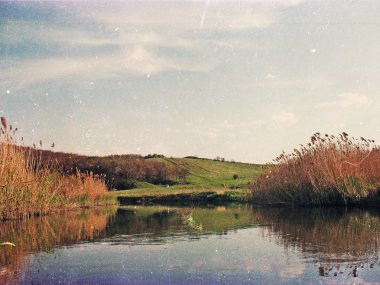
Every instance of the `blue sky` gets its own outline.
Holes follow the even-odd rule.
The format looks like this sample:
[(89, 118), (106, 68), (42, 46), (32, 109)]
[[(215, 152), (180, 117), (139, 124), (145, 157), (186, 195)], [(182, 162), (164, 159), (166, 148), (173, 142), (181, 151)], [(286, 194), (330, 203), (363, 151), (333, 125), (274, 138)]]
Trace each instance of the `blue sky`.
[(195, 155), (212, 158), (217, 156), (248, 162), (268, 162), (283, 150), (290, 151), (301, 143), (306, 143), (311, 134), (317, 131), (334, 134), (345, 131), (354, 136), (363, 136), (380, 141), (379, 109), (380, 39), (380, 1), (322, 1), (276, 0), (228, 1), (209, 0), (205, 1), (80, 1), (74, 2), (56, 1), (0, 2), (0, 115), (19, 128), (19, 134), (29, 144), (42, 140), (47, 148), (54, 141), (57, 150), (92, 155), (103, 155), (121, 153), (160, 153), (171, 156)]

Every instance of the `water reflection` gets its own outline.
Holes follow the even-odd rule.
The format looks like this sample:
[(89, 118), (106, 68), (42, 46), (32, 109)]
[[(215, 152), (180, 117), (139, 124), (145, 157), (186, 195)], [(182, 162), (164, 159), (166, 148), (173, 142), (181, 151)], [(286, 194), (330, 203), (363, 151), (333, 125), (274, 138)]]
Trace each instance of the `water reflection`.
[(268, 237), (273, 237), (288, 250), (296, 249), (305, 253), (307, 257), (313, 258), (312, 261), (319, 264), (319, 275), (324, 276), (341, 274), (348, 271), (349, 276), (357, 277), (357, 269), (366, 266), (373, 268), (375, 264), (379, 265), (380, 225), (379, 212), (374, 210), (353, 209), (349, 210), (344, 208), (320, 209), (297, 209), (279, 208), (268, 210), (268, 209), (256, 211), (256, 216), (259, 221), (267, 226), (263, 230)]
[[(255, 208), (245, 205), (236, 205), (210, 208), (180, 208), (156, 206), (145, 207), (139, 206), (122, 207), (111, 210), (84, 210), (80, 212), (71, 212), (23, 221), (8, 221), (0, 224), (0, 241), (11, 241), (17, 246), (0, 248), (0, 283), (12, 283), (18, 280), (21, 273), (26, 274), (27, 258), (31, 253), (46, 252), (54, 252), (55, 249), (80, 243), (107, 245), (120, 249), (124, 247), (135, 248), (135, 254), (146, 251), (153, 252), (156, 245), (157, 252), (162, 250), (162, 246), (173, 249), (170, 256), (176, 256), (175, 270), (184, 270), (187, 259), (199, 260), (203, 253), (194, 251), (190, 253), (182, 250), (187, 242), (209, 240), (204, 246), (209, 247), (213, 237), (219, 236), (226, 241), (224, 251), (232, 251), (225, 253), (229, 257), (217, 264), (202, 264), (199, 271), (208, 266), (213, 270), (228, 268), (228, 274), (239, 280), (241, 268), (269, 276), (276, 276), (282, 280), (295, 280), (308, 273), (311, 279), (303, 279), (312, 282), (320, 278), (328, 278), (343, 275), (347, 278), (355, 278), (362, 271), (379, 273), (380, 216), (378, 212), (359, 209), (300, 209), (278, 208)], [(279, 264), (270, 255), (263, 256), (263, 243), (275, 245), (278, 256), (289, 256), (299, 261), (289, 264)], [(112, 258), (103, 262), (107, 270), (107, 262), (116, 261), (118, 252), (113, 252), (111, 247), (97, 247), (100, 255)], [(153, 260), (145, 260), (143, 266), (156, 266)], [(216, 253), (207, 260), (219, 260)], [(256, 231), (252, 232), (253, 227), (261, 234), (255, 236)], [(86, 271), (86, 264), (82, 264), (84, 274)], [(164, 270), (172, 270), (169, 265)], [(132, 272), (128, 272), (127, 276), (133, 276)], [(233, 238), (232, 244), (227, 242)], [(178, 265), (183, 263), (183, 269)], [(192, 274), (186, 269), (187, 274)], [(234, 260), (230, 261), (232, 255)], [(276, 274), (274, 268), (278, 269)]]
[(100, 237), (105, 236), (107, 224), (117, 209), (103, 209), (101, 210), (92, 210), (70, 211), (59, 214), (30, 219), (22, 221), (8, 221), (0, 223), (0, 235), (1, 241), (9, 241), (15, 244), (15, 247), (4, 246), (0, 248), (0, 284), (9, 284), (17, 281), (21, 271), (25, 268), (24, 257), (28, 254), (38, 252), (54, 252), (54, 249), (58, 247), (76, 244), (80, 242), (90, 241)]
[(215, 234), (221, 235), (227, 234), (228, 230), (235, 230), (251, 226), (253, 222), (254, 213), (250, 207), (243, 206), (237, 207), (193, 208), (180, 208), (156, 206), (144, 207), (146, 206), (137, 206), (133, 207), (123, 207), (118, 209), (116, 216), (108, 226), (109, 241), (118, 244), (125, 243), (123, 244), (163, 243), (172, 242), (181, 239), (197, 239), (200, 235)]

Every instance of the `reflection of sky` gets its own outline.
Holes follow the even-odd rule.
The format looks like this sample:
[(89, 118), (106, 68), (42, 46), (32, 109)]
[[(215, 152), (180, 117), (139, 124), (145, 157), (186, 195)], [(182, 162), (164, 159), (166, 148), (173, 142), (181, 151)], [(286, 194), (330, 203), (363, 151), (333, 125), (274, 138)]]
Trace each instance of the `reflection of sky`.
[(210, 157), (221, 155), (231, 159), (262, 162), (270, 160), (283, 149), (290, 149), (306, 140), (315, 131), (334, 133), (343, 131), (380, 140), (380, 130), (376, 118), (379, 107), (378, 92), (380, 85), (377, 75), (380, 67), (379, 1), (331, 1), (328, 6), (322, 1), (282, 0), (259, 1), (213, 1), (161, 2), (157, 1), (101, 2), (0, 2), (0, 115), (5, 116), (21, 129), (21, 133), (29, 142), (41, 139), (47, 143), (54, 141), (58, 150), (94, 154), (157, 152), (175, 156), (196, 155)]
[[(142, 245), (128, 246), (100, 244), (82, 245), (75, 247), (59, 250), (53, 255), (42, 254), (32, 259), (32, 275), (35, 281), (52, 279), (66, 283), (71, 282), (76, 283), (95, 280), (100, 283), (104, 282), (112, 284), (127, 282), (145, 284), (165, 284), (218, 283), (239, 284), (265, 281), (270, 283), (295, 280), (303, 274), (305, 266), (297, 253), (284, 253), (282, 247), (271, 242), (262, 236), (259, 229), (246, 229), (224, 236), (211, 235), (196, 241), (171, 243), (159, 245)], [(38, 267), (41, 267), (39, 274), (33, 271)]]
[[(264, 283), (273, 284), (315, 283), (320, 281), (326, 283), (349, 284), (357, 280), (346, 274), (337, 276), (319, 277), (318, 266), (313, 258), (304, 259), (302, 254), (295, 249), (287, 250), (263, 234), (260, 228), (250, 228), (231, 232), (227, 235), (213, 235), (205, 236), (198, 240), (186, 241), (182, 240), (177, 242), (155, 245), (112, 245), (105, 242), (100, 242), (92, 244), (84, 244), (57, 250), (52, 254), (41, 253), (31, 257), (31, 279), (25, 274), (22, 281), (26, 283), (50, 280), (55, 283), (60, 282), (74, 284), (86, 283), (117, 284), (190, 284), (198, 283), (211, 284), (260, 284)], [(366, 269), (360, 269), (359, 276), (363, 282), (375, 281), (377, 272)]]

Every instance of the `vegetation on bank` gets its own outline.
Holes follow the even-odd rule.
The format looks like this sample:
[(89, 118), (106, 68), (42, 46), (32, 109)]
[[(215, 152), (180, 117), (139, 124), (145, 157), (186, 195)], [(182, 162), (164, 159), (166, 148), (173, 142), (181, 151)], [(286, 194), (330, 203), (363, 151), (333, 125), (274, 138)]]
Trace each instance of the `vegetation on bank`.
[(86, 206), (111, 202), (112, 197), (105, 196), (108, 190), (103, 177), (90, 173), (82, 173), (78, 171), (74, 174), (68, 175), (64, 175), (58, 172), (55, 164), (51, 161), (42, 161), (41, 156), (38, 151), (23, 147), (17, 145), (13, 137), (18, 129), (13, 129), (11, 125), (7, 126), (6, 118), (1, 117), (0, 144), (0, 220), (5, 219), (17, 219), (27, 217), (33, 215), (39, 215), (47, 213), (58, 208)]
[(357, 139), (349, 137), (347, 133), (342, 133), (338, 137), (316, 133), (311, 137), (311, 141), (307, 145), (295, 150), (292, 154), (282, 154), (275, 160), (275, 164), (261, 175), (251, 186), (252, 198), (254, 203), (273, 204), (318, 205), (355, 205), (359, 204), (380, 205), (380, 147), (372, 140), (363, 138)]
[(62, 173), (69, 174), (75, 174), (77, 170), (83, 172), (92, 172), (99, 175), (104, 175), (105, 181), (110, 189), (120, 190), (140, 188), (142, 184), (149, 187), (158, 186), (167, 186), (183, 188), (229, 188), (233, 189), (242, 188), (248, 188), (248, 184), (251, 179), (258, 176), (261, 171), (261, 166), (252, 164), (231, 162), (192, 157), (182, 158), (171, 158), (158, 154), (153, 154), (145, 156), (131, 154), (125, 155), (113, 155), (101, 157), (79, 155), (66, 153), (47, 151), (42, 151), (42, 158), (47, 160), (56, 159), (60, 162)]
[(199, 205), (206, 204), (220, 205), (232, 202), (239, 202), (248, 203), (250, 200), (250, 193), (249, 189), (238, 189), (234, 190), (230, 189), (190, 189), (192, 188), (184, 189), (174, 189), (159, 187), (161, 188), (145, 189), (136, 189), (113, 192), (109, 194), (117, 198), (121, 205), (138, 205), (161, 204), (177, 205), (182, 206), (195, 204)]
[(102, 157), (98, 156), (87, 156), (75, 154), (49, 151), (45, 150), (42, 153), (42, 160), (48, 160), (55, 159), (59, 160), (61, 166), (60, 171), (65, 174), (75, 174), (78, 170), (83, 173), (88, 172), (92, 172), (95, 174), (104, 176), (104, 179), (109, 189), (123, 190), (135, 188), (138, 183), (145, 182), (156, 185), (166, 185), (183, 184), (188, 174), (187, 169), (166, 164), (156, 160), (148, 159), (154, 157), (162, 157), (159, 155), (153, 155), (144, 157), (140, 155), (131, 154), (123, 155), (111, 155)]

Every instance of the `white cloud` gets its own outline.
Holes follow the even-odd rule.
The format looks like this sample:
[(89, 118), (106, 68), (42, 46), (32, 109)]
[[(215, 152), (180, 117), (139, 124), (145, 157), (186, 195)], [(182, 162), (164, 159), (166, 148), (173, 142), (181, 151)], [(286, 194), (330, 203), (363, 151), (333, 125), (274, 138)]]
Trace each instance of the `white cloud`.
[(20, 61), (14, 63), (12, 69), (6, 70), (0, 70), (0, 77), (7, 79), (6, 82), (10, 83), (18, 89), (24, 88), (31, 84), (39, 82), (43, 82), (55, 79), (60, 79), (71, 76), (77, 76), (78, 78), (95, 80), (100, 78), (109, 78), (121, 74), (146, 75), (155, 74), (161, 72), (176, 70), (187, 71), (205, 72), (211, 69), (211, 66), (204, 64), (196, 64), (182, 60), (177, 60), (160, 57), (153, 52), (141, 46), (137, 45), (125, 49), (118, 53), (101, 55), (88, 57), (75, 57), (67, 58), (59, 57), (43, 59)]
[[(74, 76), (83, 79), (89, 78), (93, 80), (112, 77), (125, 73), (138, 75), (151, 74), (173, 70), (192, 71), (201, 72), (208, 71), (218, 64), (218, 58), (209, 58), (202, 62), (191, 59), (185, 55), (176, 57), (163, 56), (159, 52), (159, 48), (168, 47), (184, 50), (200, 51), (215, 46), (237, 50), (257, 48), (253, 40), (223, 38), (214, 39), (190, 32), (199, 29), (199, 22), (204, 14), (203, 27), (207, 29), (228, 30), (232, 29), (265, 28), (276, 22), (280, 16), (278, 6), (287, 6), (298, 5), (300, 1), (292, 0), (255, 0), (243, 2), (210, 0), (206, 8), (204, 1), (164, 2), (152, 1), (130, 2), (115, 2), (100, 9), (96, 3), (83, 3), (86, 8), (86, 21), (102, 29), (78, 29), (78, 26), (54, 24), (45, 27), (42, 33), (40, 23), (15, 22), (11, 25), (15, 31), (4, 36), (6, 42), (15, 44), (15, 40), (9, 35), (18, 34), (17, 40), (36, 40), (47, 46), (54, 44), (62, 45), (64, 57), (57, 51), (57, 55), (49, 58), (21, 59), (12, 62), (12, 69), (0, 70), (0, 76), (4, 79), (2, 85), (17, 84), (19, 89), (34, 83)], [(90, 48), (88, 54), (83, 56), (77, 54), (82, 46), (86, 50)]]
[(276, 76), (272, 75), (274, 74), (268, 73), (264, 78), (264, 80), (272, 80), (276, 78)]
[[(153, 53), (141, 46), (137, 46), (129, 49), (118, 59), (125, 69), (127, 71), (131, 73), (140, 74), (151, 74), (158, 73), (163, 71), (174, 70), (186, 69), (184, 65), (182, 65), (175, 61), (158, 57)], [(113, 66), (117, 65), (117, 63), (113, 61)], [(123, 68), (121, 66), (120, 72)]]
[(334, 107), (334, 106), (338, 107), (347, 108), (352, 106), (363, 105), (367, 104), (368, 102), (368, 97), (364, 95), (360, 95), (356, 93), (341, 93), (337, 96), (337, 100), (323, 102), (316, 105), (317, 108), (330, 107)]
[(291, 126), (297, 123), (298, 121), (298, 120), (295, 114), (291, 112), (283, 111), (280, 112), (272, 115), (272, 121), (275, 127), (287, 126)]
[(341, 122), (333, 122), (335, 123), (331, 123), (327, 125), (327, 129), (330, 130), (334, 131), (334, 132), (338, 131), (339, 132), (344, 131), (345, 127), (346, 129), (346, 124)]
[[(262, 120), (258, 119), (259, 120), (253, 120), (245, 122), (236, 121), (230, 122), (225, 120), (223, 123), (213, 124), (206, 126), (201, 126), (198, 128), (193, 128), (193, 124), (186, 123), (183, 125), (187, 128), (183, 129), (176, 129), (176, 132), (181, 133), (187, 133), (202, 134), (202, 137), (210, 138), (212, 139), (220, 137), (233, 137), (250, 135), (258, 130), (263, 130), (261, 129), (267, 128), (267, 123)], [(175, 132), (169, 129), (165, 129), (166, 132)]]
[(110, 45), (121, 47), (127, 47), (131, 45), (143, 45), (146, 47), (175, 47), (185, 49), (190, 49), (194, 47), (194, 41), (178, 33), (173, 32), (138, 29), (133, 28), (129, 25), (115, 28), (107, 22), (102, 23), (106, 25), (105, 31), (99, 32), (89, 31), (81, 28), (54, 24), (45, 27), (42, 33), (40, 25), (35, 23), (16, 22), (11, 25), (12, 31), (4, 35), (2, 39), (2, 43), (13, 44), (19, 44), (25, 41), (38, 41), (45, 44), (56, 44), (74, 48), (83, 47), (96, 47)]
[(164, 2), (158, 1), (124, 2), (116, 4), (101, 10), (97, 9), (90, 9), (89, 13), (96, 21), (118, 27), (129, 27), (132, 25), (138, 27), (166, 27), (174, 30), (178, 28), (187, 29), (235, 29), (258, 28), (264, 28), (269, 26), (276, 22), (280, 16), (278, 9), (279, 6), (285, 7), (298, 5), (301, 1), (297, 0), (271, 0), (231, 1), (210, 0), (206, 1), (200, 1)]
[(221, 135), (225, 137), (227, 136), (231, 136), (233, 137), (250, 135), (253, 133), (257, 132), (257, 130), (261, 130), (267, 127), (267, 125), (263, 120), (257, 119), (259, 120), (253, 120), (245, 122), (230, 122), (226, 121), (210, 129), (209, 131), (215, 135), (213, 136)]

